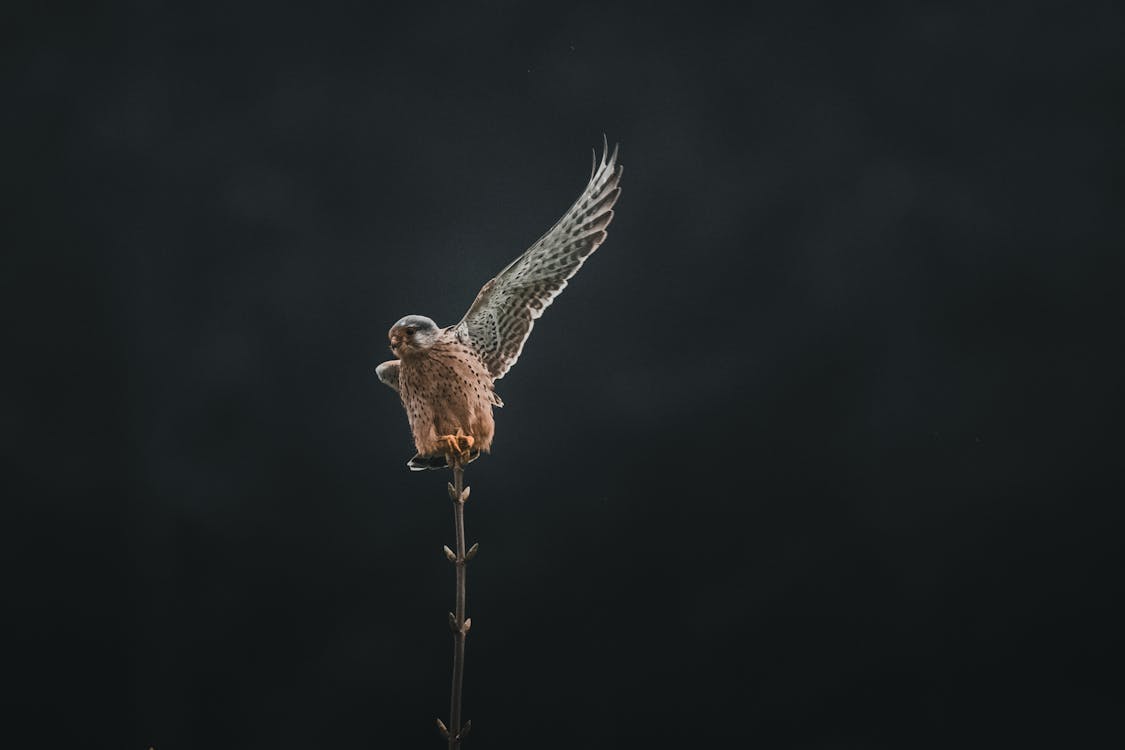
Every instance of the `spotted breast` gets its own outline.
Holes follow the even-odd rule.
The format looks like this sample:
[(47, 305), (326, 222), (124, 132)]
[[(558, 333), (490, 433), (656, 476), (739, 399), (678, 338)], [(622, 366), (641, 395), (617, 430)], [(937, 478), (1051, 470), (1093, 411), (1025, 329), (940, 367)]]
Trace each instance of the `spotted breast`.
[(441, 457), (444, 464), (444, 444), (439, 442), (438, 436), (461, 433), (473, 436), (475, 449), (488, 453), (494, 434), (493, 405), (502, 405), (493, 388), (493, 378), (475, 352), (451, 334), (429, 348), (401, 359), (399, 374), (400, 394), (411, 428), (416, 448), (421, 458)]

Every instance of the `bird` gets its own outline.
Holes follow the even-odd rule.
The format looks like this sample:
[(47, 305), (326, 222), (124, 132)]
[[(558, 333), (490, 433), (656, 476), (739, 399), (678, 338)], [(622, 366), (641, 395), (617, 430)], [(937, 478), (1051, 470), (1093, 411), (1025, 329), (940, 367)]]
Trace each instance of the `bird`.
[(417, 453), (406, 464), (414, 472), (472, 462), (490, 451), (495, 431), (493, 408), (505, 405), (495, 390), (495, 382), (504, 377), (518, 360), (535, 323), (589, 257), (604, 241), (621, 191), (619, 185), (624, 168), (618, 162), (618, 146), (611, 153), (605, 138), (601, 155), (593, 152), (590, 179), (576, 201), (544, 235), (483, 286), (460, 322), (441, 328), (428, 316), (413, 314), (400, 318), (388, 331), (389, 346), (396, 359), (381, 363), (375, 370), (380, 381), (398, 392), (407, 417)]

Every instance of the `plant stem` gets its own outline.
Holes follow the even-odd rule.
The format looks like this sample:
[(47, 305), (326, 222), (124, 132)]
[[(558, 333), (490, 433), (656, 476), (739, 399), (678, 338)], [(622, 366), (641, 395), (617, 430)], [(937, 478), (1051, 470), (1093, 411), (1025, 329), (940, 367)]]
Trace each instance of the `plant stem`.
[(472, 621), (466, 618), (467, 582), (467, 556), (464, 526), (464, 507), (468, 494), (463, 485), (464, 468), (461, 460), (456, 460), (452, 466), (454, 481), (450, 487), (450, 495), (453, 502), (455, 537), (455, 555), (452, 561), (455, 567), (456, 582), (455, 591), (455, 608), (450, 620), (453, 637), (454, 652), (450, 707), (450, 722), (448, 732), (449, 750), (457, 750), (469, 727), (461, 725), (461, 709), (466, 637)]

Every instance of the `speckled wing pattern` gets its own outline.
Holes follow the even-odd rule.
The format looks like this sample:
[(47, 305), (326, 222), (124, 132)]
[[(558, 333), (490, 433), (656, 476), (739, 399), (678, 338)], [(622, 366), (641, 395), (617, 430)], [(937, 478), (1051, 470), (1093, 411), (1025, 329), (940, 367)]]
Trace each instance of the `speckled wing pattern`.
[(610, 153), (606, 143), (600, 161), (594, 156), (590, 180), (580, 197), (553, 227), (481, 289), (466, 315), (453, 329), (459, 339), (471, 345), (495, 379), (502, 378), (518, 359), (536, 320), (566, 286), (568, 281), (606, 238), (606, 229), (614, 216), (613, 207), (620, 194), (619, 184), (623, 169), (617, 162), (617, 147)]

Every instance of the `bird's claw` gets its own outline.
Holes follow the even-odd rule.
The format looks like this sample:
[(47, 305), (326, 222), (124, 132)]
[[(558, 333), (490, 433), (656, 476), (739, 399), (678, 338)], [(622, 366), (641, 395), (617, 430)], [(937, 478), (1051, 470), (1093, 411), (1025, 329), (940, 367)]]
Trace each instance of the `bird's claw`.
[(475, 441), (472, 436), (466, 434), (459, 428), (456, 434), (443, 435), (438, 437), (439, 443), (444, 443), (445, 446), (444, 451), (451, 462), (455, 459), (462, 460), (468, 458)]

